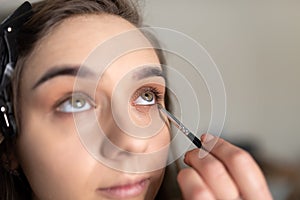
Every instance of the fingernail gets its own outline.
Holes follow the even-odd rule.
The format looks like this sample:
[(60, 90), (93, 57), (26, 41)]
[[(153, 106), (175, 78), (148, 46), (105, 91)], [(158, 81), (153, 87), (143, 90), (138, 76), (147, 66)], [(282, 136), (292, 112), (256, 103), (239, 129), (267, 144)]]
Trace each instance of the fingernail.
[(201, 137), (202, 142), (207, 143), (213, 140), (214, 139), (216, 138), (212, 135), (207, 133), (205, 135), (204, 133)]

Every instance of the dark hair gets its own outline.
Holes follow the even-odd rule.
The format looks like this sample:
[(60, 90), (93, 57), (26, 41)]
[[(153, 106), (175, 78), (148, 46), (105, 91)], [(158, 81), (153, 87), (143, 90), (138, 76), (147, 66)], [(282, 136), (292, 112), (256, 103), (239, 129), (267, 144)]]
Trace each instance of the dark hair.
[[(33, 4), (33, 14), (29, 21), (24, 24), (17, 38), (18, 52), (18, 59), (12, 82), (12, 89), (14, 108), (16, 115), (17, 126), (22, 122), (18, 118), (21, 111), (18, 107), (19, 93), (19, 82), (22, 73), (23, 67), (39, 40), (48, 34), (55, 27), (60, 24), (63, 20), (77, 15), (94, 14), (106, 14), (115, 15), (125, 19), (137, 27), (142, 27), (141, 21), (142, 22), (136, 3), (129, 0), (43, 0), (43, 1)], [(12, 172), (11, 168), (10, 155), (13, 155), (13, 149), (15, 142), (15, 138), (5, 138), (0, 147), (0, 198), (6, 200), (31, 199), (32, 192), (28, 183), (21, 169), (18, 169), (19, 176), (15, 176)], [(160, 50), (156, 50), (161, 63), (164, 63), (163, 55)], [(153, 40), (149, 42), (158, 42)]]

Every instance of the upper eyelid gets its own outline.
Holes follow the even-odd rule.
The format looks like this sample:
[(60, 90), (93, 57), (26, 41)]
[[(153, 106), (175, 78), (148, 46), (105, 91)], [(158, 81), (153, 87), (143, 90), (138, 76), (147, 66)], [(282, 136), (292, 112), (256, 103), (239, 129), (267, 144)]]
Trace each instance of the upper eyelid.
[(144, 92), (151, 91), (155, 95), (156, 101), (157, 101), (163, 98), (162, 96), (164, 96), (164, 92), (162, 91), (158, 88), (154, 86), (144, 86), (142, 87), (141, 87), (135, 91), (131, 99), (131, 100), (133, 104), (135, 100)]
[(150, 86), (145, 86), (138, 88), (133, 94), (132, 96), (132, 100), (137, 99), (142, 93), (150, 90), (151, 92), (154, 88)]

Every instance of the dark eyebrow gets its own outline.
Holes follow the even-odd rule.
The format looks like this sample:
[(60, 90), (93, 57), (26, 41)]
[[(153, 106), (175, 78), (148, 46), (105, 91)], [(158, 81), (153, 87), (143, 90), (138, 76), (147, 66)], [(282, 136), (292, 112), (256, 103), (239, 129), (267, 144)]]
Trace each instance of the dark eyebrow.
[(159, 76), (165, 79), (166, 81), (166, 78), (164, 72), (158, 67), (150, 66), (146, 66), (148, 67), (145, 67), (141, 69), (136, 71), (133, 75), (133, 79), (139, 80), (154, 76)]
[(89, 68), (81, 66), (72, 66), (64, 65), (66, 66), (53, 67), (46, 72), (34, 85), (31, 89), (35, 89), (42, 84), (49, 80), (54, 78), (58, 76), (74, 76), (84, 77), (91, 76), (94, 74)]

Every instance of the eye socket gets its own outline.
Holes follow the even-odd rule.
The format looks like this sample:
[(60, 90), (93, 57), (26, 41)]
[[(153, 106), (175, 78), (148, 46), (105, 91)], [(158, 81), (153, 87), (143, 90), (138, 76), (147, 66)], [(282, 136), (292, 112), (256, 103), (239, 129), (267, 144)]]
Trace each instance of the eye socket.
[(57, 111), (65, 113), (76, 113), (86, 111), (91, 109), (94, 107), (95, 107), (91, 100), (87, 95), (79, 94), (73, 94), (67, 98), (61, 103), (59, 105), (57, 108)]
[(144, 106), (149, 105), (154, 105), (156, 102), (156, 94), (154, 92), (150, 91), (146, 91), (142, 92), (134, 102), (135, 105), (139, 105), (143, 106), (144, 104)]

